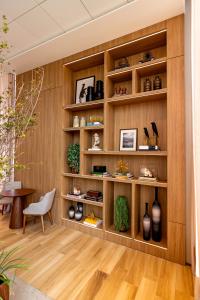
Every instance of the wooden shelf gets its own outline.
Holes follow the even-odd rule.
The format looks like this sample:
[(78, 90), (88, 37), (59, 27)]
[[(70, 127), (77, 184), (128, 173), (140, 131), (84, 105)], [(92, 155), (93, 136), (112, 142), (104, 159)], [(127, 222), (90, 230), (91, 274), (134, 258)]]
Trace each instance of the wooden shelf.
[(107, 75), (107, 78), (111, 79), (114, 82), (119, 82), (127, 80), (131, 80), (132, 78), (132, 68), (128, 68), (124, 69), (122, 71), (118, 70), (118, 72), (114, 72), (110, 74)]
[(119, 232), (114, 229), (114, 225), (113, 225), (111, 226), (107, 229), (105, 231), (116, 235), (119, 236), (127, 238), (132, 239), (131, 232), (130, 228), (127, 232)]
[(156, 242), (151, 239), (149, 241), (145, 241), (142, 236), (142, 233), (138, 233), (138, 234), (134, 240), (138, 242), (143, 243), (147, 245), (150, 245), (155, 247), (167, 249), (167, 241), (164, 239), (163, 238), (160, 242)]
[(89, 155), (111, 155), (128, 156), (167, 156), (167, 151), (134, 151), (136, 152), (130, 151), (91, 151), (86, 150), (82, 152), (84, 153), (82, 154)]
[(148, 63), (143, 64), (139, 64), (135, 66), (136, 71), (142, 76), (150, 76), (148, 75), (159, 73), (166, 72), (167, 62), (166, 56), (165, 58), (160, 59), (151, 61), (151, 63), (147, 64)]
[(102, 108), (104, 104), (104, 99), (100, 100), (96, 100), (83, 103), (73, 104), (65, 105), (64, 108), (66, 110), (75, 111), (86, 110), (91, 109)]
[(150, 101), (160, 100), (167, 99), (167, 88), (162, 88), (164, 89), (149, 91), (151, 92), (145, 92), (137, 93), (133, 95), (128, 95), (116, 97), (109, 98), (107, 99), (107, 103), (114, 105), (132, 104), (136, 103), (140, 103)]
[[(102, 223), (99, 227), (95, 228), (90, 226), (83, 223), (84, 221), (85, 220), (77, 221), (73, 219), (64, 218), (63, 216), (62, 220), (76, 224), (89, 228), (93, 229), (94, 230), (103, 230), (103, 225)], [(85, 218), (84, 216), (83, 218)]]
[(89, 179), (93, 180), (110, 181), (115, 182), (132, 184), (132, 183), (140, 185), (150, 186), (155, 187), (160, 187), (167, 188), (167, 182), (165, 181), (148, 181), (136, 179), (121, 179), (110, 177), (105, 177), (89, 175), (85, 175), (69, 173), (63, 173), (63, 176), (75, 178)]
[(104, 51), (97, 53), (80, 58), (81, 59), (74, 60), (65, 64), (64, 66), (68, 68), (73, 71), (77, 71), (88, 68), (103, 64), (104, 62)]
[(102, 130), (104, 129), (104, 125), (99, 125), (101, 126), (94, 126), (78, 127), (72, 127), (64, 128), (63, 131), (66, 132), (70, 132), (84, 130)]
[(69, 197), (65, 195), (62, 195), (62, 199), (63, 198), (67, 200), (75, 202), (79, 202), (87, 204), (96, 206), (101, 207), (103, 207), (103, 202), (91, 201), (92, 200), (82, 199), (72, 199)]

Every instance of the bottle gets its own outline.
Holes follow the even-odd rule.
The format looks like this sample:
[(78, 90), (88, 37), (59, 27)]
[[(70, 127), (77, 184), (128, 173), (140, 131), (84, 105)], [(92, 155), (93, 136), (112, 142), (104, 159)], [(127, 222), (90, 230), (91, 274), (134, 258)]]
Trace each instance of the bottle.
[(155, 190), (155, 199), (152, 206), (152, 238), (154, 241), (159, 242), (161, 239), (161, 212), (160, 203), (158, 201), (158, 187), (156, 187)]
[(79, 117), (78, 116), (74, 116), (73, 121), (73, 126), (74, 128), (79, 127)]
[(145, 213), (143, 219), (143, 239), (148, 241), (149, 240), (150, 240), (151, 223), (150, 217), (148, 211), (148, 203), (145, 203)]

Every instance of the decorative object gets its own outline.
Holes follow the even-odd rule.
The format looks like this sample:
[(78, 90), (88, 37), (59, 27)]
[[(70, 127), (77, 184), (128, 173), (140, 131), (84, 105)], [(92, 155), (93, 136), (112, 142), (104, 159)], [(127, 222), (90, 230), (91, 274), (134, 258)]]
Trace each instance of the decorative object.
[(147, 241), (150, 240), (151, 228), (151, 221), (150, 216), (148, 210), (148, 205), (150, 204), (146, 203), (145, 204), (145, 213), (143, 219), (143, 239)]
[(75, 209), (73, 205), (71, 205), (68, 210), (68, 215), (70, 219), (73, 219), (75, 216)]
[(158, 187), (155, 187), (155, 199), (152, 206), (152, 239), (157, 242), (160, 242), (161, 240), (161, 212), (160, 203), (158, 201)]
[(127, 57), (123, 57), (121, 58), (117, 61), (116, 61), (115, 65), (115, 69), (119, 69), (127, 67), (131, 66), (130, 65), (128, 61), (128, 58)]
[(81, 221), (81, 220), (83, 216), (83, 210), (80, 206), (80, 205), (77, 204), (76, 210), (75, 213), (75, 220), (77, 221)]
[(127, 88), (116, 87), (114, 90), (114, 94), (113, 97), (121, 96), (126, 95), (128, 94), (127, 89)]
[(87, 192), (85, 196), (85, 199), (92, 201), (102, 202), (103, 201), (103, 197), (102, 192), (98, 191), (91, 190), (87, 191)]
[(150, 139), (150, 145), (153, 146), (157, 146), (158, 144), (158, 137), (159, 137), (156, 123), (155, 122), (151, 122), (152, 129), (153, 133), (153, 135)]
[(156, 90), (163, 88), (162, 87), (162, 83), (161, 79), (158, 75), (156, 76), (155, 77), (155, 78), (153, 82), (153, 89)]
[(152, 86), (151, 82), (149, 78), (146, 78), (144, 81), (144, 92), (147, 92), (152, 90)]
[(78, 209), (82, 214), (83, 212), (83, 203), (79, 202), (77, 204)]
[(134, 129), (121, 129), (120, 132), (120, 151), (136, 151), (137, 149), (137, 130), (136, 128)]
[(103, 81), (101, 80), (97, 80), (96, 82), (96, 86), (95, 99), (98, 100), (103, 99), (104, 97), (104, 88)]
[(87, 149), (90, 151), (99, 151), (103, 150), (99, 147), (100, 145), (100, 137), (98, 133), (94, 133), (92, 137), (92, 148)]
[(83, 223), (88, 226), (90, 226), (96, 228), (100, 226), (103, 222), (103, 220), (99, 218), (96, 217), (92, 211), (91, 214), (86, 217)]
[(80, 127), (85, 127), (86, 125), (86, 118), (85, 117), (81, 117), (80, 122)]
[(115, 230), (123, 232), (127, 231), (129, 228), (129, 216), (128, 201), (126, 197), (124, 196), (118, 196), (116, 200), (115, 199), (114, 216), (114, 222)]
[(81, 192), (80, 187), (76, 186), (74, 186), (73, 189), (73, 193), (76, 197), (77, 196), (81, 195)]
[(88, 77), (76, 80), (76, 84), (75, 99), (75, 103), (85, 103), (86, 101), (87, 89), (89, 86), (94, 87), (95, 83), (95, 76), (91, 76), (89, 77)]
[(143, 54), (143, 58), (139, 61), (139, 63), (143, 63), (154, 60), (156, 58), (153, 57), (151, 52), (146, 52)]
[(142, 180), (156, 181), (158, 179), (152, 175), (154, 174), (148, 169), (149, 168), (144, 167), (143, 166), (140, 170), (140, 175), (139, 179)]
[(113, 173), (112, 177), (120, 179), (133, 179), (134, 177), (132, 173), (128, 171), (128, 164), (127, 162), (123, 160), (119, 160), (117, 163), (117, 171), (114, 173)]
[(89, 117), (89, 121), (87, 122), (87, 126), (99, 126), (103, 125), (103, 116), (93, 116), (93, 115)]
[(95, 100), (94, 86), (88, 86), (87, 89), (86, 101), (88, 102), (89, 101)]
[(73, 121), (73, 127), (75, 128), (79, 127), (79, 117), (78, 116), (74, 116)]
[(97, 165), (93, 166), (91, 174), (95, 176), (103, 176), (103, 175), (106, 171), (106, 166), (95, 166)]
[(27, 265), (23, 262), (26, 262), (21, 258), (16, 257), (16, 254), (19, 248), (17, 247), (12, 249), (5, 251), (7, 250), (2, 250), (0, 253), (0, 299), (5, 300), (9, 300), (9, 288), (12, 283), (14, 283), (15, 275), (14, 273), (13, 278), (13, 279), (6, 273), (10, 273), (10, 271), (15, 271), (18, 269), (23, 269), (27, 268)]
[(68, 166), (72, 169), (72, 173), (79, 173), (80, 163), (80, 145), (78, 144), (70, 144), (67, 151), (67, 160)]

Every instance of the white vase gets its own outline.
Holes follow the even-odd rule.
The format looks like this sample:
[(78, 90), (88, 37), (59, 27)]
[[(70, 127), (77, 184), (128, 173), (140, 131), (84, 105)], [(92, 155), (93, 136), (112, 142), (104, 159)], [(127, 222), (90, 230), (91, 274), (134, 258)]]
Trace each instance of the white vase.
[(80, 127), (85, 127), (86, 125), (86, 121), (85, 117), (81, 117), (80, 123)]
[(73, 127), (79, 127), (79, 117), (78, 116), (74, 116), (73, 123)]

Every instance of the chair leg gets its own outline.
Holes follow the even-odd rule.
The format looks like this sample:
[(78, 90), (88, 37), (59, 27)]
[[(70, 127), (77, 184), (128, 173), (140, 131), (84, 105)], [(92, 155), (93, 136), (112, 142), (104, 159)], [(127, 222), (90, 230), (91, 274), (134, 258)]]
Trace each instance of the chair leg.
[(43, 216), (41, 216), (41, 220), (42, 228), (43, 234), (44, 232), (44, 221)]
[(48, 215), (51, 225), (53, 225), (53, 220), (51, 212), (52, 211), (48, 211)]
[(25, 233), (26, 219), (26, 215), (24, 215), (23, 218), (23, 235)]

